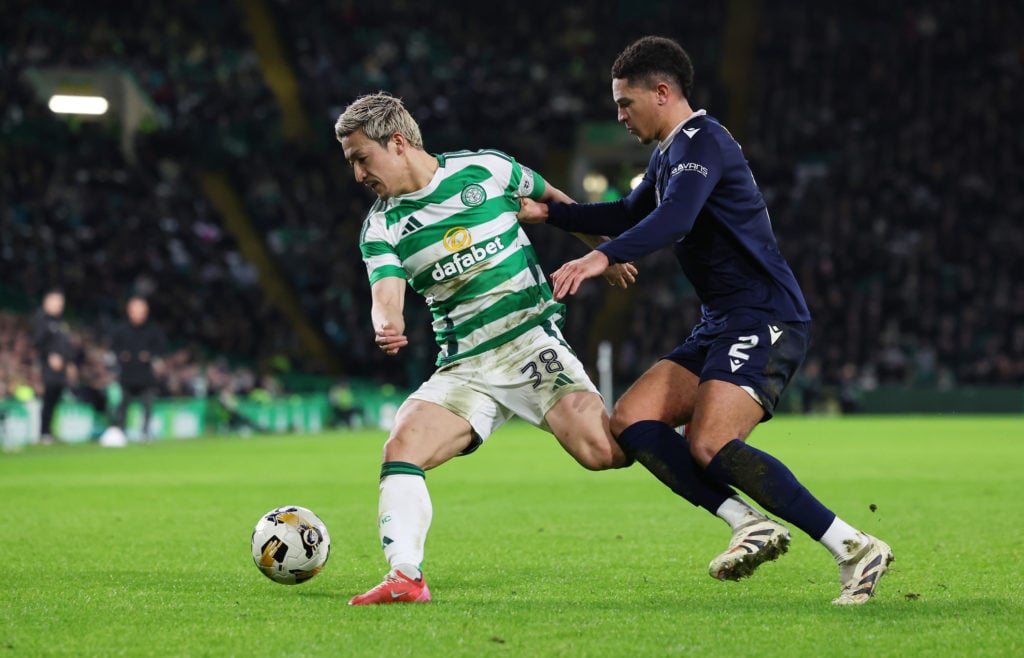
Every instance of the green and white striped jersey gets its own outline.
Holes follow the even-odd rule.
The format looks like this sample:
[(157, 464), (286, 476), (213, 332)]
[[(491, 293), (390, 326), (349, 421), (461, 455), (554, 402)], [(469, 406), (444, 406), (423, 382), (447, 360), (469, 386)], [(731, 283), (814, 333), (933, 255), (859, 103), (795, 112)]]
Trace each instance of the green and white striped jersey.
[(438, 366), (487, 351), (510, 340), (549, 319), (561, 324), (564, 306), (553, 300), (552, 292), (540, 268), (532, 245), (516, 219), (520, 195), (538, 199), (544, 191), (544, 179), (502, 152), (489, 150), (473, 152), (463, 151), (438, 155), (439, 167), (429, 184), (416, 192), (375, 202), (364, 222), (359, 243), (371, 285), (384, 277), (404, 277), (415, 291), (424, 296), (433, 316), (433, 327), (440, 352), (437, 359)]

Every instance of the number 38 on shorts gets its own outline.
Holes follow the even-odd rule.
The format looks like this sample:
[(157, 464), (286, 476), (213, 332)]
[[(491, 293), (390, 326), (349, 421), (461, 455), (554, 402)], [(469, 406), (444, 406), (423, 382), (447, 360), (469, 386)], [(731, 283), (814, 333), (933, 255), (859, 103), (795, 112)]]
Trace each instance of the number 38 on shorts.
[(597, 393), (582, 364), (553, 325), (531, 328), (522, 335), (492, 350), (462, 359), (439, 369), (409, 397), (439, 404), (468, 420), (481, 441), (515, 414), (540, 428), (546, 428), (544, 416), (560, 398), (569, 393), (583, 391)]
[(558, 353), (553, 349), (548, 348), (543, 350), (537, 355), (536, 359), (528, 362), (520, 370), (520, 372), (527, 375), (532, 381), (532, 388), (536, 389), (544, 382), (545, 375), (555, 375), (566, 370), (558, 358)]

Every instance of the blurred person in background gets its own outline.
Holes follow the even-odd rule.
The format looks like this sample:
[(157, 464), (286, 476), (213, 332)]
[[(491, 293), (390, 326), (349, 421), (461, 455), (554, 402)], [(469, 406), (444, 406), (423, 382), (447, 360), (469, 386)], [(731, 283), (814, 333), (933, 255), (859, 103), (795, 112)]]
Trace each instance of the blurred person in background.
[(115, 378), (107, 365), (106, 352), (88, 333), (73, 330), (70, 335), (72, 350), (70, 357), (77, 370), (76, 375), (69, 382), (75, 396), (79, 401), (88, 405), (102, 418), (106, 418), (108, 413), (108, 388)]
[(222, 357), (207, 365), (206, 372), (207, 383), (206, 394), (217, 422), (225, 431), (246, 433), (270, 431), (240, 411), (240, 403), (244, 398), (259, 399), (259, 395), (253, 395), (257, 391), (255, 374), (251, 369), (243, 367), (233, 371), (226, 359)]
[(332, 427), (358, 427), (362, 425), (363, 408), (357, 402), (355, 394), (350, 383), (347, 379), (340, 379), (329, 389), (328, 398), (332, 414)]
[(32, 329), (33, 345), (40, 360), (43, 388), (40, 444), (55, 444), (52, 425), (54, 412), (68, 382), (69, 372), (73, 375), (74, 367), (69, 358), (71, 349), (66, 323), (62, 319), (65, 306), (65, 295), (60, 289), (52, 289), (44, 295), (42, 305), (32, 319)]
[(131, 296), (126, 305), (127, 320), (113, 330), (110, 341), (110, 349), (116, 360), (122, 394), (114, 422), (116, 427), (125, 430), (127, 410), (132, 401), (139, 401), (143, 408), (142, 436), (147, 438), (153, 401), (158, 387), (157, 369), (166, 349), (166, 339), (162, 330), (149, 319), (149, 305), (146, 299), (140, 296)]

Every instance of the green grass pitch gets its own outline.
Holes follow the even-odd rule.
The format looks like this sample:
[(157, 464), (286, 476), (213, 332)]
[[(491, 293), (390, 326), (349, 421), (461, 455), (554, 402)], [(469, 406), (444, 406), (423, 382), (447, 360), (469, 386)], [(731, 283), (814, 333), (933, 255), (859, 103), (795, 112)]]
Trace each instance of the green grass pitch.
[[(706, 565), (729, 541), (725, 524), (678, 499), (640, 467), (594, 474), (577, 467), (550, 436), (521, 423), (501, 428), (479, 452), (427, 473), (435, 514), (424, 567), (435, 601), (424, 605), (349, 608), (347, 599), (378, 583), (386, 568), (376, 534), (377, 479), (384, 432), (373, 431), (163, 442), (111, 451), (94, 446), (38, 447), (0, 456), (0, 502), (3, 510), (0, 655), (381, 656), (893, 656), (1024, 655), (1024, 502), (1024, 419), (979, 417), (835, 418), (781, 417), (756, 431), (752, 443), (782, 458), (813, 492), (848, 521), (889, 541), (897, 558), (872, 602), (858, 608), (837, 608), (828, 602), (838, 593), (837, 568), (826, 550), (796, 531), (789, 553), (742, 583), (721, 583), (708, 578)], [(310, 507), (326, 521), (334, 543), (325, 572), (301, 586), (279, 586), (260, 575), (249, 557), (250, 531), (262, 512), (286, 503)]]

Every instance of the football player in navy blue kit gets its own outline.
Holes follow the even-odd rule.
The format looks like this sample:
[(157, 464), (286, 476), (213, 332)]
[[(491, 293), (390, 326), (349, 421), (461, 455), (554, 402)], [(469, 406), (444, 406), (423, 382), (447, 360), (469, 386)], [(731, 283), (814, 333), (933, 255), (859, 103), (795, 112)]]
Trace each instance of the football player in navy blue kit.
[[(520, 220), (529, 223), (545, 222), (569, 231), (617, 236), (583, 257), (566, 263), (551, 276), (556, 300), (575, 293), (583, 281), (601, 274), (611, 264), (631, 262), (669, 246), (702, 302), (702, 318), (689, 336), (642, 375), (616, 404), (610, 426), (625, 451), (680, 496), (729, 522), (734, 534), (727, 550), (709, 564), (710, 575), (721, 580), (739, 580), (787, 550), (790, 538), (787, 528), (753, 508), (735, 490), (741, 491), (773, 515), (796, 526), (829, 549), (839, 565), (841, 592), (833, 604), (861, 604), (869, 599), (894, 556), (888, 544), (849, 525), (816, 499), (778, 459), (745, 443), (753, 428), (772, 417), (778, 399), (806, 355), (811, 317), (797, 281), (778, 248), (764, 200), (738, 143), (716, 119), (689, 105), (694, 71), (687, 53), (672, 39), (646, 36), (627, 47), (612, 65), (612, 89), (618, 120), (644, 144), (656, 144), (642, 182), (626, 198), (613, 202), (589, 204), (539, 203), (523, 199)], [(689, 424), (685, 438), (672, 428)]]

